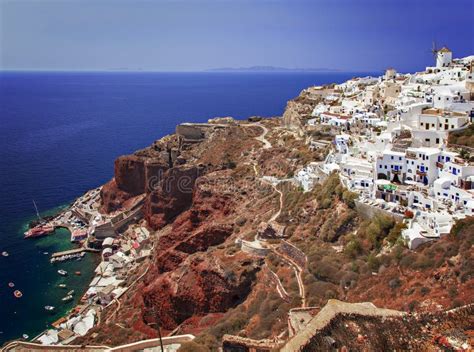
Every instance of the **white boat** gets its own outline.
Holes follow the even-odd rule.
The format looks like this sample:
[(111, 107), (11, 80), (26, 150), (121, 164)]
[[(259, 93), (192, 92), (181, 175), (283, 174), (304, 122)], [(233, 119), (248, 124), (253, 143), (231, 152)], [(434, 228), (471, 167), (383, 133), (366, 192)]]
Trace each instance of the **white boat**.
[(68, 295), (62, 298), (63, 303), (64, 302), (68, 302), (72, 300), (73, 298), (73, 296), (72, 295)]
[(70, 294), (70, 296), (74, 295), (75, 291), (73, 290), (72, 290), (67, 293), (68, 297)]
[(3, 251), (2, 254), (2, 256), (7, 257), (9, 256), (9, 253), (7, 251)]
[(51, 311), (50, 312), (54, 310), (56, 308), (53, 306), (47, 305), (43, 308), (47, 311)]
[(63, 270), (64, 269), (60, 269), (56, 272), (59, 272), (57, 273), (63, 276), (66, 276), (67, 275), (67, 271)]
[(29, 335), (25, 334), (24, 334), (21, 336), (25, 339), (29, 339)]
[(65, 289), (67, 287), (66, 284), (59, 284), (58, 287), (60, 288), (64, 288)]

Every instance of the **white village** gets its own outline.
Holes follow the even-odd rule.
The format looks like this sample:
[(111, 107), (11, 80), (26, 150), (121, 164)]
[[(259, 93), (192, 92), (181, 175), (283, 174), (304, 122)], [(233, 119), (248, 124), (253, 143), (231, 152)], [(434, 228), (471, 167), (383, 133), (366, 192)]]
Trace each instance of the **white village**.
[(339, 132), (333, 140), (334, 147), (323, 163), (313, 163), (294, 176), (305, 190), (310, 189), (322, 173), (327, 175), (338, 170), (345, 187), (359, 194), (358, 203), (399, 217), (405, 221), (407, 226), (402, 235), (408, 247), (413, 250), (421, 244), (449, 233), (455, 220), (474, 214), (474, 163), (469, 161), (469, 152), (474, 152), (467, 146), (448, 145), (448, 134), (470, 128), (474, 119), (474, 55), (456, 60), (447, 46), (440, 49), (433, 48), (435, 65), (413, 74), (402, 74), (389, 67), (382, 77), (354, 78), (344, 83), (330, 86), (310, 87), (301, 93), (311, 97), (318, 97), (321, 101), (314, 109), (305, 123), (304, 130), (326, 127)]

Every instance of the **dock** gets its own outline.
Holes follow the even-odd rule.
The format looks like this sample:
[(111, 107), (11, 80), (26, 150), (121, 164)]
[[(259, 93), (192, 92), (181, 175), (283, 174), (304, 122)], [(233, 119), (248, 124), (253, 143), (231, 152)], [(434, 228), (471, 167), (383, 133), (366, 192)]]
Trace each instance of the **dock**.
[(70, 255), (85, 252), (100, 252), (99, 250), (88, 248), (75, 248), (77, 249), (65, 250), (67, 251), (56, 252), (51, 255), (51, 258), (55, 258), (67, 255)]

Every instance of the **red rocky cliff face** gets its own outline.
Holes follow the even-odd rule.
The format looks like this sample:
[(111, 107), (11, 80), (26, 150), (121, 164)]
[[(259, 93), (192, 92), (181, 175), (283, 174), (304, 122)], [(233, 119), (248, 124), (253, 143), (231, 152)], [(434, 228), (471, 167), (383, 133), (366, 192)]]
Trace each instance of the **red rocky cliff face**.
[(193, 196), (193, 191), (195, 182), (202, 172), (200, 168), (192, 166), (178, 166), (170, 169), (165, 172), (162, 178), (148, 196), (145, 205), (145, 217), (150, 227), (154, 229), (161, 228), (182, 212), (188, 208), (191, 204)]
[(103, 202), (102, 211), (108, 213), (120, 209), (125, 201), (137, 195), (150, 192), (154, 190), (163, 178), (164, 173), (168, 170), (169, 164), (167, 158), (168, 154), (164, 152), (158, 153), (149, 152), (152, 155), (129, 155), (121, 156), (115, 160), (114, 169), (114, 178), (103, 187), (101, 194), (102, 204)]
[(144, 320), (150, 324), (158, 316), (165, 329), (173, 329), (192, 316), (201, 316), (211, 313), (224, 312), (240, 303), (249, 294), (259, 268), (246, 254), (230, 258), (214, 247), (231, 240), (234, 227), (234, 203), (232, 196), (216, 191), (211, 185), (217, 181), (221, 172), (217, 172), (200, 178), (195, 182), (191, 207), (176, 218), (168, 231), (164, 231), (157, 242), (154, 263), (145, 278), (145, 284), (141, 293)]
[(103, 186), (100, 193), (101, 197), (102, 203), (101, 211), (105, 213), (109, 213), (117, 210), (121, 208), (125, 201), (126, 201), (132, 197), (132, 195), (119, 189), (115, 180), (113, 179)]
[(145, 192), (145, 169), (144, 165), (145, 161), (143, 158), (133, 155), (128, 155), (124, 156), (121, 156), (115, 160), (114, 174), (116, 183), (119, 189), (132, 195), (137, 195)]
[[(143, 290), (143, 298), (144, 306), (143, 315), (146, 323), (156, 322), (158, 316), (163, 328), (171, 330), (181, 323), (194, 316), (201, 316), (209, 313), (224, 312), (228, 309), (237, 305), (249, 294), (258, 269), (256, 266), (250, 266), (237, 272), (228, 269), (227, 265), (218, 258), (208, 253), (200, 253), (199, 255), (191, 257), (176, 270), (162, 275)], [(246, 263), (244, 259), (242, 262), (234, 262), (234, 265), (243, 267)]]

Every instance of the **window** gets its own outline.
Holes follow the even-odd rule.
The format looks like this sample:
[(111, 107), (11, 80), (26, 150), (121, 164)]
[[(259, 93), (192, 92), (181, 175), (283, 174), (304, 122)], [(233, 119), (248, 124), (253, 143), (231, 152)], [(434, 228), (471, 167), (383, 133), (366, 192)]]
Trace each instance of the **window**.
[(439, 138), (436, 138), (436, 144), (439, 144), (440, 142)]

